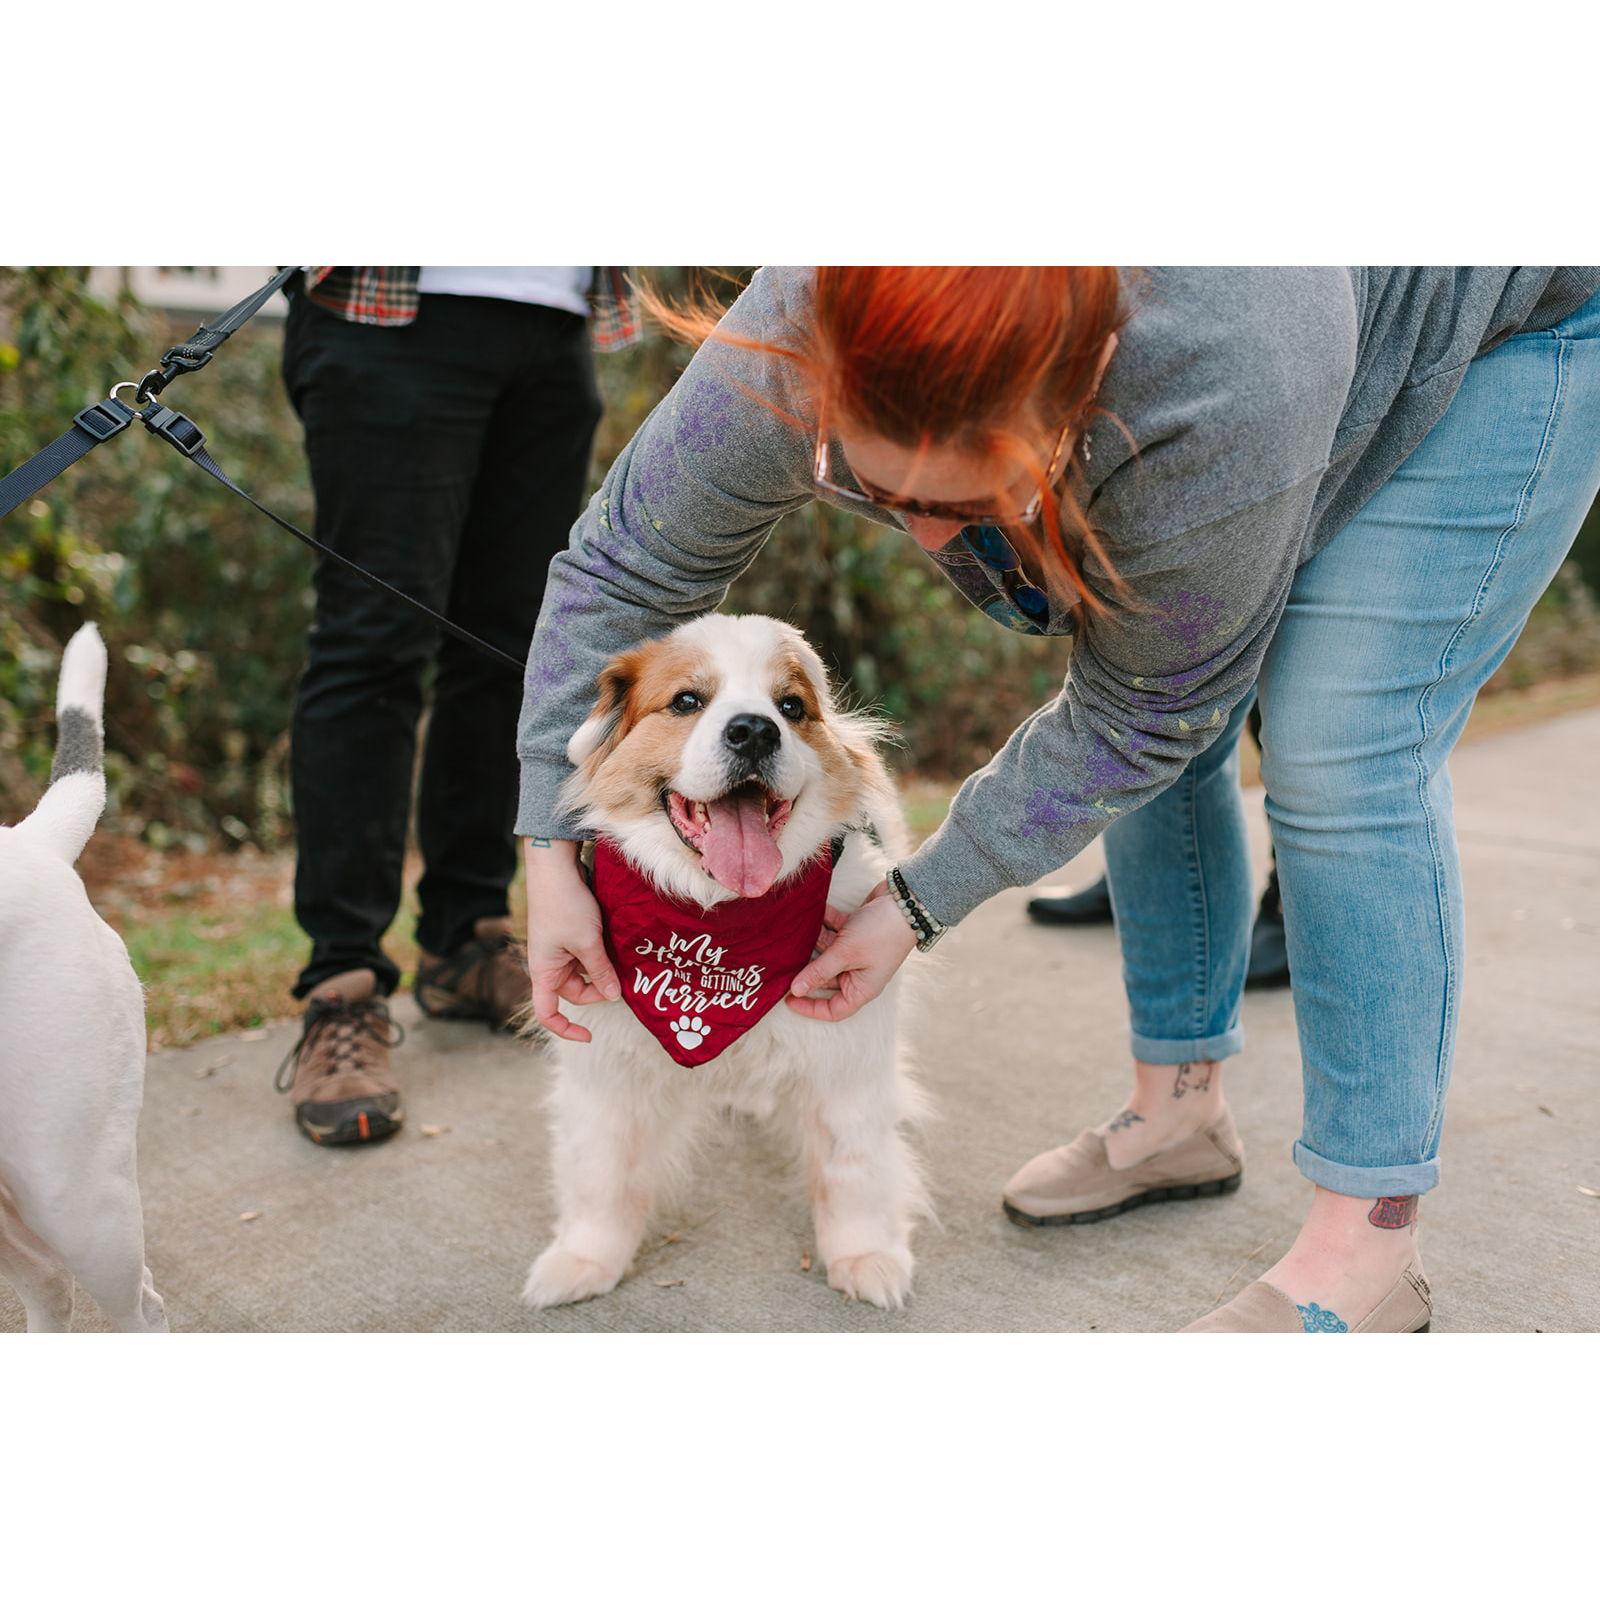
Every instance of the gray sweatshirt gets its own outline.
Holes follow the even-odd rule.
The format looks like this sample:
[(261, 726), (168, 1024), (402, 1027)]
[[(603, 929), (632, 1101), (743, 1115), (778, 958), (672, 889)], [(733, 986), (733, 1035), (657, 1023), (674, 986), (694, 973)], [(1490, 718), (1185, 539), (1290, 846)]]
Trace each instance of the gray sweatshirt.
[[(1139, 449), (1104, 419), (1088, 431), (1086, 512), (1136, 604), (1117, 603), (1102, 571), (1085, 570), (1111, 610), (1084, 623), (1061, 694), (1023, 723), (992, 760), (963, 784), (943, 825), (902, 867), (908, 884), (940, 922), (951, 926), (996, 892), (1031, 882), (1069, 861), (1113, 820), (1155, 797), (1210, 743), (1255, 681), (1296, 572), (1363, 506), (1444, 413), (1471, 359), (1515, 332), (1552, 327), (1600, 289), (1600, 268), (1155, 268), (1124, 275), (1131, 315), (1103, 381), (1098, 403), (1122, 422)], [(718, 605), (785, 514), (813, 498), (814, 412), (793, 362), (712, 342), (704, 347), (618, 458), (551, 567), (529, 661), (518, 739), (522, 776), (518, 834), (578, 839), (584, 833), (558, 806), (568, 737), (590, 711), (598, 670), (611, 655)], [(760, 271), (723, 321), (728, 333), (792, 345), (809, 320), (813, 268), (769, 267)], [(945, 549), (937, 563), (965, 593), (980, 598), (989, 578)], [(1047, 631), (1071, 631), (1070, 614), (1059, 613)], [(836, 450), (832, 469), (851, 486)]]

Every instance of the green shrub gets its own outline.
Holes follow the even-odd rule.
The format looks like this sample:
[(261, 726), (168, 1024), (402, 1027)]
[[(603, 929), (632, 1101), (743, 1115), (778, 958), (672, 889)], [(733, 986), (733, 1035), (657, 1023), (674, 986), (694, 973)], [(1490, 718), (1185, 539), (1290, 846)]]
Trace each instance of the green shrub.
[[(309, 611), (309, 562), (304, 550), (157, 440), (136, 428), (111, 441), (0, 525), (0, 790), (48, 770), (55, 652), (82, 619), (99, 622), (116, 665), (107, 687), (108, 772), (115, 804), (157, 844), (175, 837), (280, 840), (286, 831), (285, 729)], [(14, 354), (0, 373), (0, 460), (15, 462), (62, 431), (73, 412), (106, 393), (112, 382), (140, 376), (172, 340), (172, 328), (125, 298), (106, 306), (87, 294), (84, 269), (37, 268), (0, 272), (0, 326)], [(257, 322), (236, 337), (211, 367), (180, 380), (168, 398), (198, 421), (223, 468), (298, 522), (312, 514), (298, 429), (278, 382), (278, 328)]]

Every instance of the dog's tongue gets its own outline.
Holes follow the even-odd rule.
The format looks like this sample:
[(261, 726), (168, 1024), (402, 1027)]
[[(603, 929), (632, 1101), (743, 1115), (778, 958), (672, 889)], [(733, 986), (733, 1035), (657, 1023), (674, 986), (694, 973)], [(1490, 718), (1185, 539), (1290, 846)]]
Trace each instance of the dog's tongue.
[(704, 863), (715, 880), (742, 897), (760, 897), (771, 888), (781, 867), (780, 849), (768, 831), (764, 800), (759, 790), (741, 789), (707, 805), (712, 826), (699, 843)]

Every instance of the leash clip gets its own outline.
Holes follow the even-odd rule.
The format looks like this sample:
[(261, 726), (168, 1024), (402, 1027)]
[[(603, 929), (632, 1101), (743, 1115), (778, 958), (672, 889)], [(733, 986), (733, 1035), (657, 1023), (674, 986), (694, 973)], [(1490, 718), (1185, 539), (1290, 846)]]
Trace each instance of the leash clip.
[(191, 345), (182, 345), (171, 348), (163, 354), (160, 365), (145, 374), (137, 385), (136, 400), (143, 404), (158, 396), (173, 379), (182, 374), (196, 371), (208, 364), (215, 352), (209, 349), (197, 350)]
[(158, 403), (152, 403), (146, 410), (138, 413), (139, 419), (150, 432), (163, 439), (185, 456), (195, 457), (204, 446), (204, 436), (200, 429), (185, 415)]

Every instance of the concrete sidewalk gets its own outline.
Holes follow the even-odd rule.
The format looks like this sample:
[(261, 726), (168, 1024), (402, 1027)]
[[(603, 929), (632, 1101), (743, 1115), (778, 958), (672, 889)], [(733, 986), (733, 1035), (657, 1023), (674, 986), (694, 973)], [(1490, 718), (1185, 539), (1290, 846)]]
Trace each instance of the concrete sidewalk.
[[(298, 1135), (270, 1079), (296, 1033), (289, 1027), (151, 1057), (140, 1147), (151, 1266), (176, 1330), (1042, 1330), (1161, 1331), (1179, 1326), (1247, 1283), (1292, 1240), (1307, 1194), (1288, 1157), (1299, 1123), (1298, 1049), (1288, 992), (1246, 997), (1247, 1053), (1228, 1069), (1229, 1093), (1248, 1149), (1246, 1182), (1234, 1197), (1145, 1209), (1097, 1226), (1024, 1232), (1001, 1217), (998, 1190), (1016, 1164), (1116, 1110), (1126, 1069), (1126, 1026), (1115, 937), (1109, 930), (1045, 931), (1025, 921), (1020, 891), (989, 903), (940, 946), (938, 971), (909, 1018), (915, 1056), (943, 1114), (925, 1140), (943, 1225), (920, 1232), (915, 1300), (900, 1314), (844, 1303), (801, 1258), (811, 1244), (806, 1208), (757, 1132), (733, 1127), (686, 1214), (668, 1219), (623, 1286), (601, 1301), (536, 1315), (519, 1306), (521, 1279), (550, 1231), (539, 1054), (475, 1028), (427, 1021), (406, 997), (396, 1007), (411, 1036), (399, 1058), (410, 1121), (396, 1141), (357, 1153), (314, 1149)], [(1600, 829), (1600, 713), (1588, 712), (1467, 746), (1452, 763), (1468, 898), (1468, 971), (1440, 1189), (1425, 1202), (1425, 1252), (1437, 1297), (1435, 1331), (1600, 1330), (1600, 1202), (1579, 1187), (1600, 1188)], [(0, 1330), (21, 1329), (20, 1306), (0, 1285)], [(1079, 887), (1099, 870), (1098, 854), (1076, 861), (1061, 880)], [(1246, 794), (1256, 849), (1266, 859), (1259, 790)], [(104, 1326), (93, 1306), (79, 1304), (76, 1328)]]

